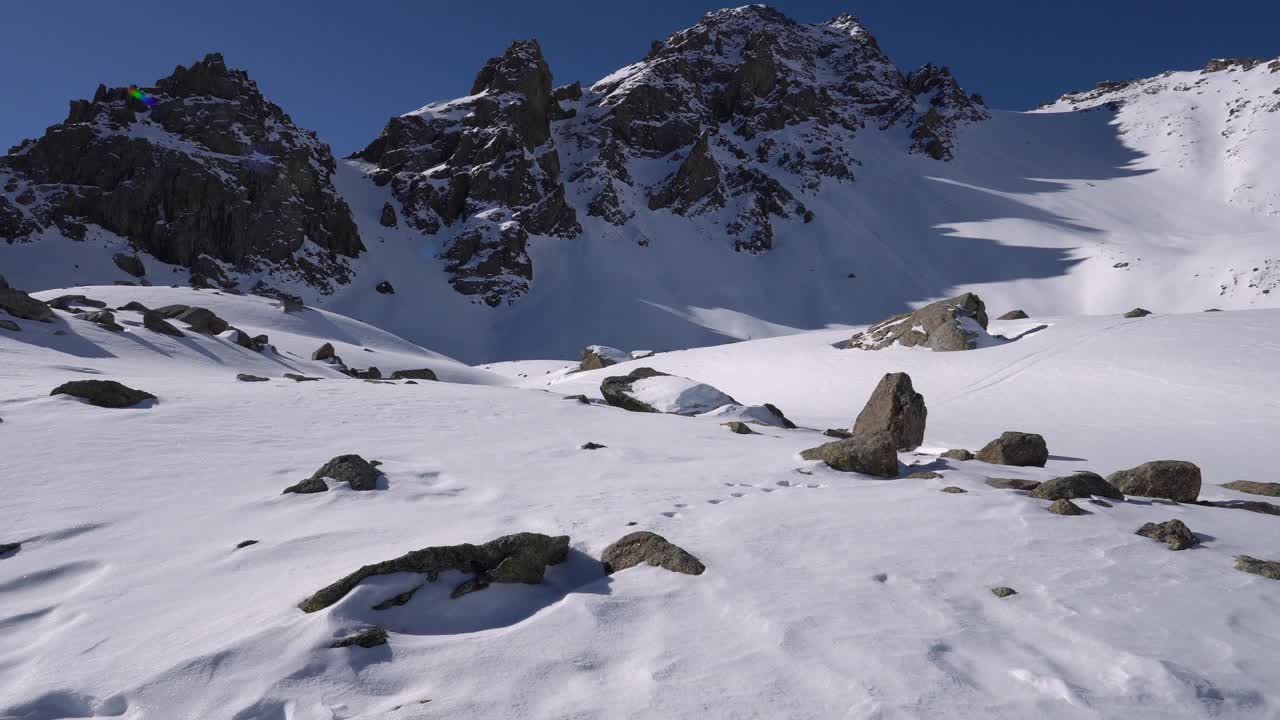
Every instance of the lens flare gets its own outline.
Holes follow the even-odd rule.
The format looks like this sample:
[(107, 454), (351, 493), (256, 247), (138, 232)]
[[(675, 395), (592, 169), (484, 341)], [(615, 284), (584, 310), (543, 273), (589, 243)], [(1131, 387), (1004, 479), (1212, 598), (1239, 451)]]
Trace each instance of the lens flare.
[(133, 98), (138, 100), (150, 107), (156, 105), (158, 101), (156, 98), (140, 90), (137, 86), (131, 85), (129, 88), (129, 93)]

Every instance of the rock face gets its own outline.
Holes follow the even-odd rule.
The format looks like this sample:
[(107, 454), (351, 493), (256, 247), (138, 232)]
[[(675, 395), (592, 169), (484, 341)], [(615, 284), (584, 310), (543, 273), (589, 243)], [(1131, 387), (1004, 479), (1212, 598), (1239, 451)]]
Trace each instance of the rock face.
[(1182, 502), (1196, 502), (1201, 488), (1201, 471), (1195, 464), (1183, 461), (1164, 460), (1145, 463), (1132, 469), (1119, 471), (1109, 476), (1107, 480), (1125, 494), (1146, 497), (1162, 498)]
[[(150, 105), (132, 97), (129, 89), (100, 86), (91, 100), (73, 100), (66, 120), (49, 128), (41, 138), (21, 144), (0, 160), (0, 170), (12, 174), (18, 186), (41, 189), (32, 204), (0, 213), (16, 214), (16, 222), (0, 222), (0, 237), (12, 242), (31, 241), (41, 230), (52, 229), (73, 240), (86, 240), (89, 225), (96, 225), (162, 261), (193, 268), (193, 284), (212, 282), (227, 272), (279, 272), (325, 290), (348, 280), (349, 270), (343, 258), (354, 257), (364, 249), (348, 208), (331, 183), (336, 164), (327, 146), (312, 133), (298, 128), (281, 109), (265, 99), (245, 72), (227, 68), (220, 54), (210, 54), (188, 68), (182, 66), (144, 91), (157, 101)], [(120, 268), (140, 278), (139, 266), (127, 260)]]
[(92, 405), (107, 408), (121, 408), (130, 407), (146, 400), (155, 400), (156, 396), (146, 392), (128, 387), (116, 381), (104, 380), (80, 380), (64, 383), (51, 391), (50, 396), (64, 394), (85, 400)]
[(529, 234), (574, 238), (581, 233), (574, 209), (566, 203), (558, 150), (552, 140), (551, 122), (559, 106), (551, 96), (552, 78), (537, 41), (517, 41), (501, 56), (490, 60), (479, 72), (466, 99), (434, 104), (390, 120), (379, 137), (355, 156), (376, 166), (370, 177), (379, 184), (390, 184), (406, 224), (426, 234), (446, 236), (445, 257), (454, 289), (492, 306), (515, 300), (526, 292), (533, 273), (525, 248)]
[(1145, 523), (1135, 534), (1168, 544), (1173, 551), (1184, 550), (1199, 544), (1200, 540), (1194, 534), (1181, 520), (1174, 519), (1161, 523)]
[[(640, 216), (673, 220), (695, 234), (724, 235), (726, 251), (762, 253), (772, 250), (779, 227), (799, 227), (815, 216), (798, 197), (828, 185), (853, 182), (858, 161), (849, 150), (856, 135), (865, 132), (894, 133), (904, 151), (946, 161), (958, 153), (957, 130), (989, 116), (978, 98), (962, 91), (947, 69), (929, 65), (906, 74), (891, 63), (865, 28), (847, 14), (821, 24), (802, 25), (763, 5), (709, 12), (696, 25), (655, 43), (647, 56), (587, 88), (577, 83), (553, 90), (551, 72), (536, 41), (518, 41), (482, 68), (467, 97), (436, 103), (391, 119), (377, 138), (356, 155), (371, 182), (391, 188), (395, 206), (380, 218), (438, 238), (445, 249), (440, 256), (456, 290), (492, 307), (514, 302), (527, 293), (535, 272), (526, 250), (531, 237), (576, 238), (584, 233), (576, 207), (605, 223), (624, 227)], [(643, 248), (650, 242), (639, 230), (630, 237)]]
[(605, 572), (611, 574), (642, 564), (659, 567), (674, 572), (692, 575), (701, 575), (705, 570), (704, 564), (691, 554), (657, 534), (645, 531), (638, 531), (627, 535), (612, 544), (603, 552), (601, 559)]
[(905, 451), (917, 447), (923, 442), (927, 413), (924, 397), (914, 390), (910, 376), (905, 373), (890, 373), (883, 377), (855, 421), (853, 428), (854, 433), (870, 433), (886, 431), (893, 437), (896, 449)]
[(849, 349), (880, 350), (896, 344), (906, 347), (926, 347), (934, 351), (958, 351), (975, 349), (983, 342), (995, 342), (987, 332), (988, 319), (983, 301), (974, 293), (966, 293), (959, 296), (927, 305), (913, 312), (892, 316), (853, 336), (848, 343)]
[(481, 589), (491, 583), (517, 583), (536, 584), (541, 582), (546, 567), (560, 563), (568, 556), (569, 536), (554, 537), (536, 533), (518, 533), (501, 537), (478, 546), (469, 544), (431, 547), (413, 551), (394, 559), (365, 566), (317, 592), (297, 605), (302, 611), (310, 613), (329, 607), (344, 597), (364, 579), (378, 575), (406, 572), (423, 574), (432, 582), (444, 571), (459, 571), (472, 574), (473, 578), (466, 583), (472, 590)]
[(834, 441), (802, 452), (801, 457), (806, 460), (822, 460), (835, 470), (846, 472), (855, 472), (882, 477), (896, 477), (898, 473), (898, 464), (894, 438), (889, 432), (857, 433), (847, 439)]
[(1071, 475), (1052, 479), (1041, 483), (1030, 492), (1031, 496), (1039, 499), (1052, 500), (1082, 498), (1097, 496), (1124, 501), (1124, 495), (1117, 488), (1097, 474), (1090, 472), (1078, 472)]
[(1261, 576), (1269, 579), (1280, 580), (1280, 562), (1262, 560), (1245, 555), (1236, 556), (1236, 563), (1235, 568), (1240, 571)]
[(1017, 432), (1004, 432), (1000, 437), (990, 442), (977, 453), (976, 459), (986, 463), (1016, 466), (1028, 466), (1043, 467), (1048, 460), (1048, 449), (1043, 437), (1037, 434)]
[(1280, 483), (1245, 481), (1242, 480), (1225, 483), (1220, 486), (1241, 492), (1258, 495), (1280, 497)]

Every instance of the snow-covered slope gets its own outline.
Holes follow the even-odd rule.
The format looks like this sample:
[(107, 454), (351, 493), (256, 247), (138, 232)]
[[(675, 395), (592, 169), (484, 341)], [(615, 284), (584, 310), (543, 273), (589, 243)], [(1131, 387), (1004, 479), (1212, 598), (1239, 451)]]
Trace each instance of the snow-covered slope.
[[(0, 542), (25, 542), (0, 558), (0, 717), (45, 720), (68, 717), (285, 719), (490, 717), (813, 718), (1060, 718), (1273, 717), (1280, 706), (1277, 601), (1280, 583), (1231, 568), (1238, 553), (1276, 560), (1280, 518), (1233, 509), (1132, 499), (1073, 518), (1046, 513), (1043, 501), (983, 484), (985, 476), (1042, 479), (1085, 467), (1105, 473), (1151, 459), (1180, 458), (1202, 465), (1205, 500), (1251, 498), (1216, 485), (1238, 479), (1273, 480), (1272, 439), (1280, 429), (1280, 310), (992, 322), (992, 331), (1010, 336), (1047, 324), (1013, 343), (967, 352), (836, 350), (846, 331), (822, 331), (666, 354), (593, 372), (559, 376), (547, 362), (505, 365), (474, 374), (362, 324), (319, 311), (285, 315), (265, 300), (166, 288), (83, 288), (81, 293), (115, 303), (198, 300), (241, 327), (269, 334), (288, 365), (320, 374), (303, 356), (321, 339), (334, 339), (349, 364), (363, 345), (391, 367), (425, 365), (479, 382), (378, 385), (349, 379), (236, 383), (233, 372), (283, 369), (207, 336), (171, 342), (133, 328), (111, 334), (79, 319), (0, 332), (0, 457), (7, 483), (0, 497)], [(305, 615), (297, 601), (358, 567), (427, 546), (483, 541), (521, 530), (570, 535), (573, 552), (538, 585), (500, 585), (450, 601), (448, 577), (388, 611), (368, 607), (413, 585), (409, 574), (372, 579), (330, 609)], [(814, 429), (848, 426), (883, 372), (907, 369), (930, 406), (923, 450), (899, 457), (942, 478), (885, 480), (831, 471), (796, 454), (827, 439)], [(711, 384), (744, 403), (774, 402), (803, 428), (733, 435), (715, 419), (649, 414), (563, 400), (639, 363)], [(644, 566), (605, 576), (595, 559), (608, 544), (634, 530), (655, 530), (702, 559), (708, 570), (696, 577)], [(1005, 429), (1040, 432), (1052, 452), (1046, 470), (938, 460), (942, 447), (976, 447)], [(279, 493), (333, 456), (351, 452), (382, 461), (383, 489), (283, 496)], [(151, 406), (111, 411), (47, 394), (59, 382), (115, 377), (159, 396)], [(1178, 553), (1133, 533), (1140, 525), (1175, 518), (1200, 535), (1202, 546)], [(329, 644), (368, 622), (391, 632), (385, 647), (330, 649)], [(988, 590), (999, 584), (1019, 593), (1001, 600)]]

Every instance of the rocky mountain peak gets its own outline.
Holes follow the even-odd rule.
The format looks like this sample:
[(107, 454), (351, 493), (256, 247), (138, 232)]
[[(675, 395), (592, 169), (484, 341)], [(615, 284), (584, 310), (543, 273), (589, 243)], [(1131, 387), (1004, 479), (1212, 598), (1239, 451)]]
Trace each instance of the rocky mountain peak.
[(356, 256), (363, 248), (347, 205), (331, 185), (335, 162), (327, 146), (265, 99), (245, 72), (227, 68), (221, 55), (213, 54), (143, 89), (150, 102), (135, 98), (130, 88), (98, 88), (92, 100), (73, 100), (66, 121), (49, 128), (41, 138), (23, 143), (0, 160), (6, 193), (0, 196), (0, 235), (10, 242), (31, 241), (50, 230), (76, 241), (90, 235), (147, 253), (166, 263), (192, 268), (193, 283), (232, 283), (232, 274), (281, 273), (281, 280), (300, 280), (326, 291), (350, 273), (341, 258)]

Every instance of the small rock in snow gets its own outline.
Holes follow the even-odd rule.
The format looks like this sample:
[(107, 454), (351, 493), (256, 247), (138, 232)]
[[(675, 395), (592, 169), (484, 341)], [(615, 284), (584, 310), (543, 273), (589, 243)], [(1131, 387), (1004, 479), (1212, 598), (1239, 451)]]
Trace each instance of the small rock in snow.
[(822, 460), (835, 470), (846, 472), (855, 472), (882, 477), (896, 477), (898, 473), (896, 453), (893, 436), (886, 432), (879, 432), (867, 434), (856, 434), (849, 438), (824, 444), (818, 447), (802, 451), (801, 457), (806, 460)]
[(362, 630), (357, 633), (339, 640), (329, 646), (334, 649), (355, 646), (369, 648), (384, 645), (388, 642), (388, 633), (381, 627), (375, 626)]
[(976, 455), (977, 460), (993, 464), (1044, 467), (1048, 457), (1047, 445), (1041, 435), (1031, 433), (1013, 432), (1009, 431), (984, 446)]
[(1020, 309), (1016, 309), (1005, 313), (998, 318), (998, 320), (1008, 320), (1029, 319), (1027, 313)]
[(997, 598), (1005, 598), (1018, 593), (1015, 590), (1009, 587), (1003, 586), (991, 587), (990, 590)]
[(732, 433), (745, 435), (754, 434), (758, 434), (748, 426), (745, 422), (737, 421), (731, 421), (729, 422), (721, 423), (721, 425), (727, 427)]
[(1280, 562), (1272, 561), (1265, 561), (1246, 555), (1241, 555), (1236, 557), (1236, 563), (1235, 568), (1240, 571), (1257, 575), (1274, 580), (1280, 580)]
[(937, 479), (943, 477), (940, 473), (932, 471), (921, 471), (913, 473), (906, 476), (907, 479)]
[(156, 396), (146, 392), (128, 387), (118, 382), (109, 380), (78, 380), (65, 383), (52, 390), (50, 396), (64, 394), (85, 400), (93, 406), (108, 408), (121, 408), (130, 407), (146, 400), (155, 400)]
[(1076, 516), (1086, 514), (1086, 512), (1067, 499), (1066, 498), (1055, 500), (1047, 507), (1048, 512), (1066, 516)]
[(1027, 491), (1034, 491), (1041, 483), (1037, 481), (1021, 479), (1007, 478), (993, 478), (989, 477), (984, 480), (987, 485), (1000, 489), (1007, 489)]
[(239, 373), (236, 377), (236, 381), (247, 382), (266, 382), (270, 380), (268, 378), (245, 373)]
[(959, 487), (953, 486), (947, 486), (949, 487), (942, 488), (941, 492), (953, 494), (958, 494), (967, 493), (967, 491)]
[(1137, 530), (1135, 534), (1168, 544), (1171, 549), (1175, 551), (1187, 549), (1200, 543), (1199, 539), (1194, 534), (1181, 520), (1175, 519), (1160, 523), (1147, 523)]
[(646, 531), (638, 531), (627, 535), (610, 545), (602, 554), (601, 559), (605, 572), (610, 574), (642, 564), (661, 567), (669, 571), (693, 575), (701, 575), (705, 570), (705, 565), (691, 554), (657, 534)]
[(593, 442), (588, 442), (580, 446), (580, 449), (585, 450), (593, 450), (606, 448), (607, 446)]
[(1145, 463), (1131, 469), (1118, 471), (1108, 476), (1107, 481), (1125, 494), (1144, 497), (1161, 498), (1181, 502), (1196, 502), (1202, 485), (1201, 469), (1192, 462), (1172, 460), (1159, 460)]
[(1260, 482), (1240, 480), (1222, 484), (1221, 487), (1223, 487), (1250, 494), (1280, 497), (1280, 483), (1266, 482)]
[(1128, 318), (1137, 318), (1147, 316), (1153, 313), (1140, 307), (1137, 307), (1123, 314), (1123, 317)]
[(1039, 499), (1050, 500), (1085, 498), (1100, 496), (1120, 501), (1124, 501), (1124, 494), (1113, 485), (1096, 473), (1081, 471), (1068, 476), (1059, 477), (1043, 482), (1031, 492), (1031, 496)]
[(251, 539), (242, 541), (236, 545), (236, 549), (240, 549), (259, 543), (259, 541)]

